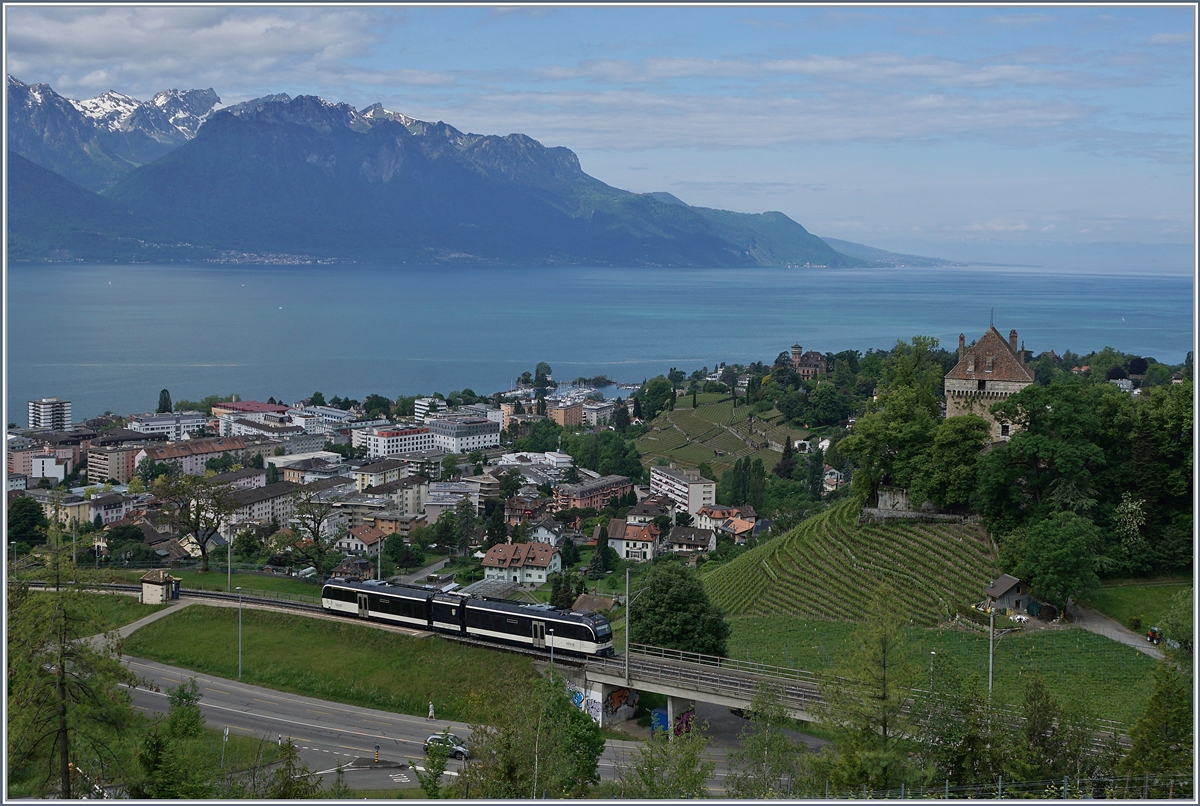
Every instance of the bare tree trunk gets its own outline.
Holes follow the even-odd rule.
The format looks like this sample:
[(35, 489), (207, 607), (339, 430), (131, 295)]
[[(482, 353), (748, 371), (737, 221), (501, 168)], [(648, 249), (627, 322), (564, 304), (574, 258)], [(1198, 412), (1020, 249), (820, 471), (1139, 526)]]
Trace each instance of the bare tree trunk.
[(56, 672), (58, 701), (58, 738), (62, 798), (71, 799), (71, 781), (69, 755), (67, 717), (67, 701), (65, 679), (66, 636), (60, 633), (59, 638), (59, 655)]

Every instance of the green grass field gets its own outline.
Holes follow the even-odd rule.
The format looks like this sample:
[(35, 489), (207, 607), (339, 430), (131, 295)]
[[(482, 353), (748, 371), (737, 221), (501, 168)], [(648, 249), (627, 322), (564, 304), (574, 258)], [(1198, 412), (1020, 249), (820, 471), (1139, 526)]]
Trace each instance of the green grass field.
[[(133, 596), (110, 593), (89, 594), (88, 601), (96, 610), (103, 625), (101, 632), (113, 630), (164, 609), (166, 605), (143, 605)], [(36, 591), (30, 594), (34, 599), (49, 602), (56, 593)]]
[[(414, 715), (424, 715), (432, 699), (443, 718), (472, 722), (484, 721), (494, 714), (494, 704), (528, 684), (536, 675), (527, 658), (459, 645), (436, 638), (412, 638), (350, 622), (331, 621), (247, 609), (243, 610), (243, 680), (253, 684), (313, 697)], [(137, 630), (125, 643), (126, 654), (231, 679), (237, 675), (237, 609), (193, 605)]]
[[(1018, 702), (1023, 687), (1022, 676), (1035, 670), (1041, 674), (1052, 694), (1063, 702), (1079, 702), (1091, 716), (1133, 724), (1154, 686), (1151, 677), (1156, 661), (1134, 649), (1078, 628), (1011, 633), (996, 642), (994, 668), (994, 696), (1002, 702)], [(821, 672), (833, 668), (845, 651), (855, 624), (780, 616), (730, 618), (732, 630), (727, 653), (732, 658)], [(930, 661), (964, 679), (975, 677), (986, 692), (989, 643), (986, 634), (950, 628), (934, 629), (913, 628), (908, 631), (914, 665), (927, 671)]]
[(1147, 580), (1142, 581), (1107, 584), (1089, 596), (1082, 604), (1096, 609), (1125, 626), (1129, 626), (1130, 617), (1140, 617), (1142, 632), (1156, 625), (1171, 607), (1174, 598), (1180, 591), (1192, 588), (1190, 582), (1167, 580)]
[(702, 575), (706, 591), (717, 605), (733, 616), (783, 614), (828, 620), (853, 620), (868, 603), (876, 587), (885, 582), (891, 587), (897, 607), (920, 626), (933, 626), (951, 617), (961, 608), (981, 599), (984, 587), (999, 574), (996, 555), (982, 528), (972, 524), (894, 522), (858, 525), (859, 503), (849, 500), (807, 521), (792, 531)]

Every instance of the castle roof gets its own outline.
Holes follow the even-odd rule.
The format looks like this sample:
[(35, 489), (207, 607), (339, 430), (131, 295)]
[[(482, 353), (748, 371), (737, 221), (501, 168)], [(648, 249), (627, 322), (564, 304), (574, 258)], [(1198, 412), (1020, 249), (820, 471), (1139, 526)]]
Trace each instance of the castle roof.
[[(1031, 372), (1020, 360), (1015, 350), (1005, 338), (992, 325), (978, 341), (964, 352), (963, 356), (951, 371), (946, 374), (945, 379), (966, 380), (987, 380), (1032, 383), (1034, 378)], [(988, 358), (992, 359), (990, 371), (988, 371)]]

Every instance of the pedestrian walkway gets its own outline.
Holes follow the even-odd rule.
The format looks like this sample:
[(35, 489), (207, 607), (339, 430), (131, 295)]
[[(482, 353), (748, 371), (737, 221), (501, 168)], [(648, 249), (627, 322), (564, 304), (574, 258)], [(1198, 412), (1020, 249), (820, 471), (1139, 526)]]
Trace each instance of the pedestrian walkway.
[(449, 559), (444, 559), (408, 575), (401, 576), (399, 579), (404, 584), (422, 584), (428, 575), (436, 572), (440, 570), (448, 563)]
[(1086, 630), (1130, 646), (1156, 659), (1164, 659), (1164, 654), (1160, 649), (1146, 640), (1144, 635), (1140, 635), (1128, 629), (1116, 621), (1093, 609), (1069, 602), (1067, 611), (1075, 625)]
[[(121, 638), (126, 638), (138, 629), (194, 603), (194, 599), (183, 599), (152, 614), (118, 628), (116, 631)], [(106, 639), (106, 634), (99, 634), (86, 639), (97, 648), (102, 648)]]

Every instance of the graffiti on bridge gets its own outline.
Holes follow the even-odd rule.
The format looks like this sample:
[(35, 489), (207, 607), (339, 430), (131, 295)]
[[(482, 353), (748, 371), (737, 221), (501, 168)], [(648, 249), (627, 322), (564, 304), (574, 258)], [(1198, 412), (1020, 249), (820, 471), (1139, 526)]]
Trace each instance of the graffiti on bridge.
[(676, 715), (673, 731), (675, 736), (680, 736), (691, 731), (695, 717), (695, 709), (693, 708)]

